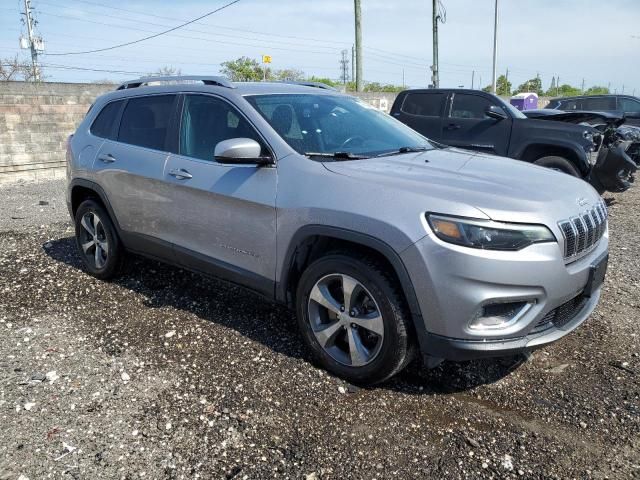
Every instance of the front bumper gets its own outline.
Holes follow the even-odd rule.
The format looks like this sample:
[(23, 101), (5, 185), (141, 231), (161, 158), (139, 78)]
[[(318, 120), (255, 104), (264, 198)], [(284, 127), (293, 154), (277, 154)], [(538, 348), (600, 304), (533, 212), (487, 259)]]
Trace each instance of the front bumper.
[[(596, 306), (600, 295), (599, 289), (583, 302), (559, 327), (552, 323), (541, 329), (545, 318), (574, 299), (579, 299), (588, 281), (592, 263), (608, 251), (608, 232), (606, 232), (595, 249), (586, 256), (570, 264), (565, 264), (560, 247), (557, 243), (544, 243), (533, 245), (517, 252), (479, 250), (448, 244), (429, 234), (401, 254), (417, 295), (426, 333), (421, 344), (424, 355), (453, 360), (463, 360), (491, 356), (503, 356), (534, 349), (558, 340), (584, 322)], [(526, 302), (528, 307), (523, 313), (502, 328), (483, 330), (472, 328), (471, 323), (483, 306), (511, 302)]]
[(630, 156), (625, 151), (622, 145), (617, 145), (609, 148), (603, 147), (601, 150), (596, 164), (590, 173), (589, 182), (600, 193), (607, 191), (618, 193), (626, 191), (630, 187), (634, 180), (634, 175), (637, 170), (638, 166)]

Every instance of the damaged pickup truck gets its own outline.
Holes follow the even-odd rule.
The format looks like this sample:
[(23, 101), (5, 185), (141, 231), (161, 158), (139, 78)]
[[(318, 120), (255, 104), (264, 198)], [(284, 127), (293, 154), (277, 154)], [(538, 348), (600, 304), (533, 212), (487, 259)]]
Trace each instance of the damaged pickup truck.
[(551, 109), (528, 110), (523, 112), (528, 118), (591, 126), (600, 132), (602, 136), (602, 143), (596, 163), (590, 175), (590, 182), (601, 194), (605, 191), (622, 192), (628, 189), (634, 181), (634, 175), (640, 165), (640, 127), (625, 124), (626, 120), (625, 116), (616, 113), (576, 111), (569, 112)]
[(550, 114), (531, 119), (499, 97), (482, 91), (463, 89), (413, 89), (400, 92), (391, 109), (391, 115), (428, 138), (445, 145), (484, 152), (528, 162), (561, 171), (589, 182), (602, 194), (605, 190), (619, 192), (628, 189), (632, 179), (631, 165), (617, 157), (611, 147), (601, 152), (604, 137), (608, 134), (608, 129), (598, 129), (580, 122), (550, 122)]

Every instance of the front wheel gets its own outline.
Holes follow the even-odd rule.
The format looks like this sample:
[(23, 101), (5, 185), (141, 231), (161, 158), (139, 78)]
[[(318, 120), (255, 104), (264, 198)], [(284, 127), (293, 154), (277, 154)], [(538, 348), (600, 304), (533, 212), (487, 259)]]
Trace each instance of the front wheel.
[(359, 384), (372, 384), (382, 382), (402, 370), (411, 359), (413, 351), (409, 336), (409, 321), (404, 302), (396, 281), (381, 265), (372, 258), (342, 253), (334, 253), (321, 258), (310, 265), (303, 274), (299, 283), (296, 298), (298, 322), (304, 340), (316, 361), (326, 369), (351, 382)]
[(556, 156), (546, 156), (548, 157), (543, 157), (535, 161), (534, 164), (544, 167), (553, 169), (570, 175), (575, 177), (582, 178), (582, 176), (579, 171), (575, 166), (575, 165), (568, 160), (562, 157)]

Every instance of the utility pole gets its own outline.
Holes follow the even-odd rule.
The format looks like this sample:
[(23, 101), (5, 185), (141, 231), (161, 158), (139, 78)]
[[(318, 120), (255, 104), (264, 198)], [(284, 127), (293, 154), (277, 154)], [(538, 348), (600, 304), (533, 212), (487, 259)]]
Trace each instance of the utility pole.
[(623, 84), (622, 88), (622, 92), (620, 93), (624, 94), (625, 90), (625, 85)]
[(584, 77), (582, 80), (581, 93), (584, 94), (585, 88), (584, 90), (585, 84), (585, 82)]
[(433, 54), (432, 77), (432, 84), (433, 88), (439, 88), (439, 69), (438, 46), (438, 15), (437, 4), (438, 0), (433, 0), (432, 3), (433, 45)]
[(342, 56), (340, 61), (341, 71), (341, 76), (343, 84), (346, 87), (347, 82), (349, 78), (349, 71), (348, 73), (349, 68), (348, 51), (349, 50), (345, 49), (341, 52)]
[(355, 82), (355, 67), (356, 63), (355, 56), (355, 49), (354, 45), (352, 45), (351, 52), (352, 59), (351, 60), (351, 81)]
[(40, 74), (38, 62), (38, 50), (42, 49), (42, 38), (36, 38), (34, 34), (34, 28), (35, 22), (32, 16), (31, 0), (24, 0), (24, 9), (25, 21), (28, 33), (28, 48), (30, 49), (32, 62), (33, 76), (34, 81), (40, 81)]
[(402, 72), (402, 84), (404, 90), (405, 87), (405, 70), (403, 67)]
[(611, 82), (609, 82), (607, 88), (608, 93), (610, 93), (611, 87)]
[(474, 87), (475, 73), (475, 70), (472, 71), (471, 90), (472, 89), (473, 91)]
[(561, 77), (557, 76), (556, 85), (556, 96), (560, 95), (559, 94), (560, 78)]
[(492, 92), (496, 95), (497, 79), (497, 47), (498, 15), (498, 0), (495, 0), (494, 23), (494, 34), (493, 57), (493, 67), (492, 74), (493, 72), (492, 81)]
[(362, 92), (363, 80), (362, 49), (361, 11), (361, 0), (354, 0), (355, 16), (355, 40), (356, 62), (356, 92)]

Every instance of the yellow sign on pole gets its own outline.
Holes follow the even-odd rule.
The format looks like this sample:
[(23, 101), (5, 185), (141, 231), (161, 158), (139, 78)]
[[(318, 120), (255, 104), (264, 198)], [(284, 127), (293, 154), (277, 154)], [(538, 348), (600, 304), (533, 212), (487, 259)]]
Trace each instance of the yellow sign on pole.
[(272, 63), (272, 57), (269, 55), (263, 55), (262, 58), (262, 62), (266, 64), (268, 64)]

